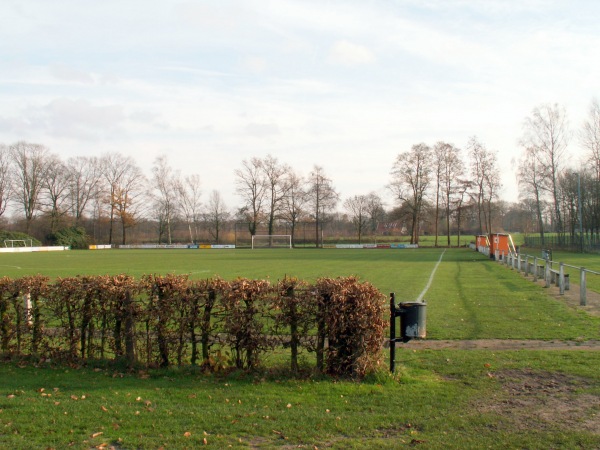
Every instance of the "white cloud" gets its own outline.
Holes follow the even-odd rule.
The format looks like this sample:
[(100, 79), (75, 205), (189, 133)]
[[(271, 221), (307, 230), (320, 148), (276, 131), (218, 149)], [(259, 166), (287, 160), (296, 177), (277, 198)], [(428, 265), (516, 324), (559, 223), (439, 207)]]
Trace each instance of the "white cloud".
[(330, 62), (347, 66), (353, 66), (373, 63), (375, 60), (374, 54), (365, 46), (352, 43), (346, 40), (341, 40), (336, 42), (335, 42), (330, 52), (329, 59)]
[(91, 74), (78, 70), (63, 64), (52, 64), (49, 68), (51, 74), (57, 79), (62, 81), (82, 83), (89, 84), (94, 83), (94, 79)]

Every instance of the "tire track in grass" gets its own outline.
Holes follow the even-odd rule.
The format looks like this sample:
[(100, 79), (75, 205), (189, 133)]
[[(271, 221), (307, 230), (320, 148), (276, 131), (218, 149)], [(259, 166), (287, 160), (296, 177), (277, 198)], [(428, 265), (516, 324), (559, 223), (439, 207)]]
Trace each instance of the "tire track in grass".
[(422, 302), (424, 297), (431, 286), (436, 272), (441, 262), (446, 251), (446, 249), (444, 249), (444, 250), (441, 254), (439, 259), (433, 269), (426, 286), (425, 287), (416, 300), (416, 302)]

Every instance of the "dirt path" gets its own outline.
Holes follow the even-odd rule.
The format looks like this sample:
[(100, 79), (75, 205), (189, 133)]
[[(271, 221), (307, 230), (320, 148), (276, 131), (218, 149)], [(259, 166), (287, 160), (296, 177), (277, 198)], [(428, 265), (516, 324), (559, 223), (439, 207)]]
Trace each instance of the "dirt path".
[(397, 344), (396, 348), (411, 349), (449, 349), (472, 350), (484, 349), (491, 350), (585, 350), (596, 351), (600, 350), (600, 341), (568, 341), (554, 340), (550, 341), (538, 340), (515, 340), (493, 339), (484, 339), (480, 340), (412, 340), (407, 343)]

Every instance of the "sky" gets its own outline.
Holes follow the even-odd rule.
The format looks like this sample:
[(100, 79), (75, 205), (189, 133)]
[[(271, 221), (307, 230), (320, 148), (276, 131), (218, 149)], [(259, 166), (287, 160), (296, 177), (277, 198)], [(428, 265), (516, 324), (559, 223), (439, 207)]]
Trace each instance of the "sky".
[(3, 0), (0, 5), (0, 142), (8, 145), (20, 140), (42, 144), (65, 159), (74, 156), (96, 156), (115, 151), (132, 157), (149, 176), (154, 159), (165, 154), (171, 167), (183, 175), (200, 174), (205, 202), (213, 189), (219, 191), (230, 209), (242, 204), (235, 192), (235, 172), (243, 160), (271, 155), (306, 176), (316, 164), (323, 168), (342, 198), (377, 191), (391, 207), (394, 203), (386, 188), (396, 156), (421, 142), (431, 145), (444, 140), (464, 150), (473, 135), (490, 150), (497, 152), (504, 187), (501, 195), (507, 201), (518, 201), (515, 172), (522, 150), (519, 144), (525, 118), (539, 105), (557, 103), (565, 108), (573, 134), (569, 147), (569, 163), (578, 165), (584, 156), (577, 137), (593, 99), (600, 97), (600, 2), (595, 0), (209, 0), (202, 1), (148, 0)]

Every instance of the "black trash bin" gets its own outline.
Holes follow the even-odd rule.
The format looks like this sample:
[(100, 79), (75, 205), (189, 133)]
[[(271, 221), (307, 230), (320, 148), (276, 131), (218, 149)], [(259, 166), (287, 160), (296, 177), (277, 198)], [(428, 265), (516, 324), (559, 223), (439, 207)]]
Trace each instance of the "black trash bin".
[(542, 257), (543, 259), (548, 261), (549, 259), (551, 262), (552, 258), (552, 250), (550, 249), (542, 249)]
[(398, 304), (398, 310), (400, 317), (400, 332), (402, 339), (406, 342), (411, 339), (424, 339), (426, 336), (426, 302), (406, 302)]

